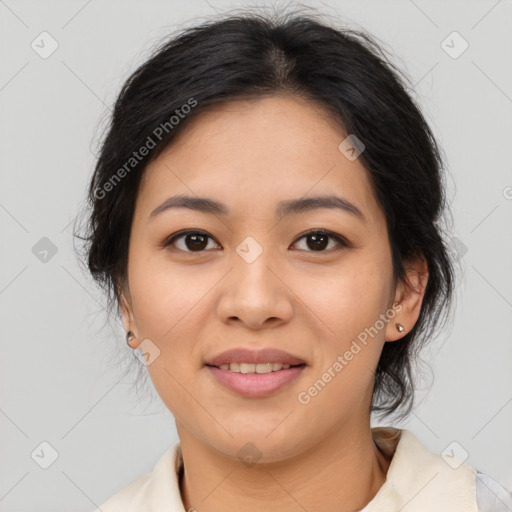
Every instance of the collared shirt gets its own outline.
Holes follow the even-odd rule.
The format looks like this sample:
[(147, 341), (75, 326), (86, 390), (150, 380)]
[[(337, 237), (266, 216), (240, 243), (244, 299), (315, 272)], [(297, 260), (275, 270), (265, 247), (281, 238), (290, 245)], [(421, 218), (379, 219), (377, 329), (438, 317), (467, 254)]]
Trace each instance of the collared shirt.
[[(374, 441), (381, 451), (391, 460), (384, 483), (373, 498), (360, 512), (512, 512), (512, 493), (488, 476), (455, 457), (453, 453), (433, 454), (425, 448), (411, 431), (392, 427), (373, 427), (371, 430)], [(180, 473), (183, 469), (183, 458), (179, 440), (163, 454), (151, 471), (130, 483), (105, 502), (94, 512), (186, 512), (180, 496)]]

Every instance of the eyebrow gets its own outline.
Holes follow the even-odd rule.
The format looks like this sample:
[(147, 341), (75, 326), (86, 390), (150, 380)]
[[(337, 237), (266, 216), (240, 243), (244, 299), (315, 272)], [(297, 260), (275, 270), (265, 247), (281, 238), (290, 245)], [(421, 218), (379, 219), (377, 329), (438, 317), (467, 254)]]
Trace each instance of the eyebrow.
[[(276, 216), (282, 216), (300, 213), (323, 208), (330, 209), (338, 209), (353, 215), (363, 222), (366, 222), (366, 218), (360, 209), (346, 199), (335, 195), (324, 195), (290, 200), (285, 200), (278, 203), (276, 210)], [(230, 210), (225, 204), (209, 198), (203, 197), (196, 197), (183, 195), (171, 196), (149, 214), (150, 219), (165, 211), (176, 208), (184, 208), (208, 214), (226, 216), (230, 214)]]

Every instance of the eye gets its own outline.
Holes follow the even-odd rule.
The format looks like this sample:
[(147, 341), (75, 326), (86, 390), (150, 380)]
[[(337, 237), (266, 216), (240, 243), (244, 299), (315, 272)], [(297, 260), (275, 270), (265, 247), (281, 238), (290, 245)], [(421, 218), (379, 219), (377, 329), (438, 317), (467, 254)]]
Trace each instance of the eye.
[[(165, 247), (174, 246), (179, 250), (185, 252), (203, 252), (207, 249), (213, 247), (208, 247), (208, 240), (215, 241), (212, 237), (205, 232), (200, 230), (186, 230), (172, 235), (161, 244)], [(306, 239), (306, 247), (310, 249), (300, 249), (309, 252), (330, 252), (325, 250), (329, 243), (329, 239), (333, 240), (342, 248), (348, 248), (352, 246), (348, 240), (341, 236), (323, 229), (315, 229), (303, 234), (295, 243), (296, 245), (299, 240)], [(176, 243), (180, 241), (181, 245)], [(341, 250), (339, 248), (334, 250)]]
[[(351, 247), (350, 242), (343, 237), (334, 233), (321, 229), (312, 230), (302, 235), (298, 240), (302, 240), (304, 237), (307, 241), (305, 245), (313, 250), (307, 252), (331, 252), (323, 250), (329, 245), (329, 239), (331, 239), (338, 243), (343, 248), (347, 248)], [(334, 250), (341, 250), (339, 248)]]
[(208, 247), (208, 239), (212, 240), (214, 239), (205, 232), (198, 230), (187, 230), (173, 235), (163, 243), (163, 247), (174, 245), (176, 241), (183, 239), (183, 242), (178, 249), (185, 252), (201, 252)]

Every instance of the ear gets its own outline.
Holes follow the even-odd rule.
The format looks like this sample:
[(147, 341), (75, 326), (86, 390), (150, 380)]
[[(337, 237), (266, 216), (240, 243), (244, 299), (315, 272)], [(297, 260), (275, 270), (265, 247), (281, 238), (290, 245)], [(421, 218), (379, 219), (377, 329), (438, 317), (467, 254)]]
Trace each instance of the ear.
[[(399, 303), (399, 306), (394, 308), (396, 312), (395, 316), (387, 323), (385, 336), (385, 340), (390, 342), (398, 340), (407, 334), (414, 326), (419, 316), (423, 299), (429, 276), (427, 263), (423, 255), (419, 255), (406, 261), (405, 264), (406, 275), (404, 281), (400, 281), (396, 288), (393, 304)], [(396, 323), (401, 324), (404, 328), (404, 332), (400, 332), (396, 327)]]
[(131, 295), (127, 283), (117, 285), (117, 293), (119, 300), (119, 308), (121, 313), (123, 326), (126, 334), (130, 330), (136, 338), (130, 342), (130, 346), (133, 348), (137, 348), (140, 343), (140, 340), (138, 334), (133, 311)]

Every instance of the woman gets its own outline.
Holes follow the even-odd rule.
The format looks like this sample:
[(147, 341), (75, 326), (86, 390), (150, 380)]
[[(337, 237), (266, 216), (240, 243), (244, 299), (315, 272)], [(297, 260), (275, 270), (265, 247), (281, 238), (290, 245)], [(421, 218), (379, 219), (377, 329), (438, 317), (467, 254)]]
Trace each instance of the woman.
[(370, 414), (407, 416), (413, 406), (413, 362), (419, 348), (430, 339), (451, 305), (455, 269), (439, 225), (445, 206), (440, 150), (418, 106), (408, 94), (405, 80), (372, 38), (362, 32), (330, 26), (315, 15), (285, 14), (270, 16), (246, 12), (191, 28), (167, 41), (124, 83), (89, 188), (91, 211), (86, 242), (89, 269), (119, 308), (129, 346), (140, 352), (154, 386), (175, 419), (179, 441), (164, 454), (155, 467), (101, 505), (102, 512), (261, 510), (431, 511), (502, 511), (510, 508), (512, 497), (508, 491), (452, 454), (432, 455), (409, 430), (370, 426)]

